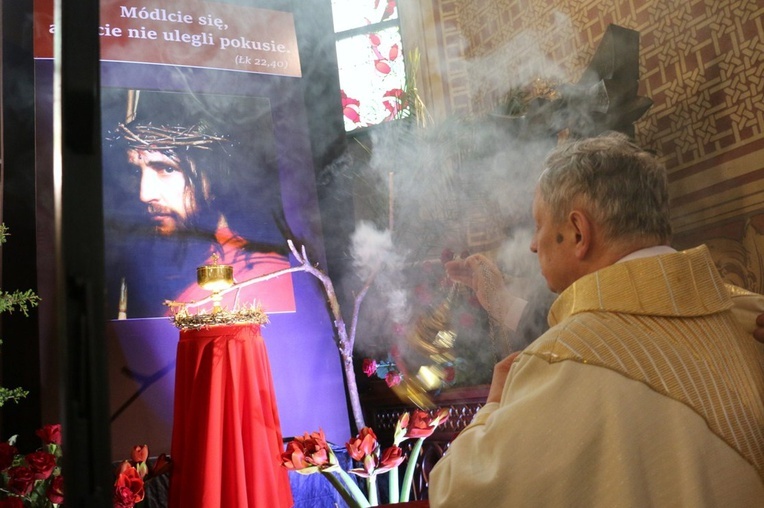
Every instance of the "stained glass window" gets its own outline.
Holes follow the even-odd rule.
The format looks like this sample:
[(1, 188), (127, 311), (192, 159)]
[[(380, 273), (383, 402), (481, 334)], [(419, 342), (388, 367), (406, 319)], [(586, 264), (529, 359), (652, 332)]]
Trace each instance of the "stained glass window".
[(406, 80), (402, 40), (398, 21), (397, 0), (332, 0), (333, 13), (343, 112), (346, 132), (408, 116), (408, 112), (403, 105)]
[(363, 27), (390, 20), (398, 20), (397, 4), (397, 0), (332, 0), (332, 8), (335, 33), (343, 32), (352, 29)]

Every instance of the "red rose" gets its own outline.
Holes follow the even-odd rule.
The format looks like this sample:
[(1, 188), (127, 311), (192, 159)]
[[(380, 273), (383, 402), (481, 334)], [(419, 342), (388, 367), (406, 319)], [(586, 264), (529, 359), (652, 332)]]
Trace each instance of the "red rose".
[(0, 500), (0, 508), (24, 508), (24, 504), (20, 497), (10, 497), (5, 499)]
[(377, 368), (377, 364), (375, 360), (368, 358), (364, 358), (362, 366), (363, 372), (369, 377), (373, 376), (376, 372)]
[(62, 441), (61, 428), (61, 424), (49, 424), (40, 429), (36, 430), (36, 435), (41, 438), (44, 444), (53, 444), (60, 445)]
[(10, 467), (7, 472), (8, 476), (7, 488), (13, 493), (18, 495), (25, 496), (31, 492), (34, 484), (34, 473), (29, 468), (21, 466)]
[(366, 375), (370, 377), (376, 374), (377, 368), (378, 366), (376, 361), (370, 358), (364, 358), (362, 367), (363, 371)]
[(355, 438), (348, 441), (345, 446), (352, 458), (357, 461), (363, 461), (366, 456), (373, 454), (378, 445), (376, 436), (372, 429), (368, 427), (364, 427)]
[(58, 504), (63, 504), (64, 500), (64, 481), (62, 476), (59, 475), (54, 477), (52, 481), (47, 490), (46, 495), (48, 499), (51, 503)]
[(44, 451), (37, 451), (26, 455), (25, 458), (30, 470), (33, 472), (35, 480), (42, 479), (47, 479), (51, 474), (56, 465), (56, 459), (54, 455)]
[(6, 442), (0, 442), (0, 471), (4, 471), (11, 466), (15, 455), (18, 453), (18, 449)]
[(113, 499), (115, 508), (132, 508), (135, 504), (143, 500), (145, 494), (143, 481), (134, 467), (130, 466), (124, 466), (124, 462), (123, 464), (114, 485), (114, 495)]
[(113, 508), (132, 508), (135, 506), (134, 495), (130, 488), (122, 486), (115, 486), (115, 489), (113, 499)]
[(399, 372), (395, 371), (389, 371), (385, 377), (385, 381), (388, 387), (392, 387), (397, 385), (401, 383), (401, 377)]

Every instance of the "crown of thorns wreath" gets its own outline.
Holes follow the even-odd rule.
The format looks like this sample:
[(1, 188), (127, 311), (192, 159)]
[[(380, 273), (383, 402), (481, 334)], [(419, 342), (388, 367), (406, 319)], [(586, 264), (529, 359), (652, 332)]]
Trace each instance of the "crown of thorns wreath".
[(128, 125), (119, 123), (109, 141), (124, 143), (128, 148), (150, 150), (173, 150), (195, 148), (209, 150), (215, 145), (232, 144), (226, 136), (211, 133), (208, 126), (203, 123), (196, 124), (190, 127), (182, 126), (153, 125), (152, 123)]

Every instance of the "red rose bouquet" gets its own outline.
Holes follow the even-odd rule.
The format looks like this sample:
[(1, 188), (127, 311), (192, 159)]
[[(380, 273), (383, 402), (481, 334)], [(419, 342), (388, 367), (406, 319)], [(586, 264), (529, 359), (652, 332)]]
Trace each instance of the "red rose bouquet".
[[(5, 442), (0, 442), (0, 508), (56, 508), (64, 504), (64, 479), (61, 471), (62, 449), (61, 424), (52, 424), (37, 430), (36, 434), (42, 441), (42, 447), (28, 454), (20, 453), (15, 444), (17, 435)], [(114, 485), (113, 504), (114, 508), (132, 508), (144, 499), (144, 484), (151, 479), (170, 471), (171, 461), (163, 453), (149, 467), (148, 458), (148, 446), (134, 446), (130, 459), (121, 463), (116, 473), (116, 480)]]
[(17, 435), (12, 437), (7, 441), (0, 443), (0, 507), (39, 508), (48, 508), (62, 506), (64, 499), (60, 463), (62, 455), (61, 444), (61, 424), (47, 425), (36, 431), (36, 435), (42, 440), (42, 447), (28, 454), (20, 453), (15, 444)]

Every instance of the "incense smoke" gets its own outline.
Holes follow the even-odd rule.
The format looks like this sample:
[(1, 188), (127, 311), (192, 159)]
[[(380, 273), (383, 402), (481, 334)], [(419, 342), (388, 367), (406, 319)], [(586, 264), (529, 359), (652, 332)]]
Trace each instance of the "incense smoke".
[[(542, 333), (546, 326), (546, 312), (552, 296), (540, 274), (536, 257), (529, 249), (533, 225), (530, 212), (533, 193), (545, 156), (557, 143), (556, 136), (539, 135), (526, 129), (521, 118), (509, 118), (496, 113), (467, 118), (449, 118), (423, 129), (412, 123), (400, 123), (385, 129), (374, 129), (370, 134), (369, 159), (360, 176), (365, 182), (376, 182), (376, 211), (364, 214), (378, 217), (381, 225), (390, 214), (395, 217), (384, 251), (388, 255), (397, 255), (398, 266), (405, 267), (438, 260), (443, 249), (467, 255), (481, 252), (493, 259), (505, 275), (504, 283), (512, 293), (529, 301), (529, 310), (524, 322), (505, 347), (511, 350), (522, 347)], [(483, 97), (502, 97), (539, 79), (554, 83), (571, 81), (564, 70), (543, 53), (556, 39), (575, 40), (570, 21), (558, 13), (553, 30), (541, 34), (525, 31), (487, 55), (477, 57), (467, 62), (476, 103)], [(384, 323), (397, 318), (390, 305), (394, 301), (397, 309), (409, 309), (417, 303), (410, 287), (380, 285), (373, 288), (378, 293), (390, 292), (386, 298), (389, 305), (379, 305), (372, 294), (358, 326), (368, 331), (358, 345), (372, 349), (376, 346), (367, 342), (377, 335), (389, 341), (389, 328), (386, 334)], [(362, 251), (363, 240), (375, 241), (368, 234), (369, 224), (362, 223), (354, 236), (354, 251)], [(474, 347), (489, 348), (487, 334)], [(396, 282), (405, 283), (407, 278), (398, 276)], [(395, 184), (389, 188), (391, 174)]]
[(376, 289), (384, 298), (388, 312), (399, 319), (404, 320), (408, 318), (406, 306), (406, 294), (403, 288), (401, 279), (405, 256), (397, 251), (393, 243), (390, 230), (378, 230), (371, 224), (367, 222), (360, 222), (352, 236), (352, 259), (354, 271), (363, 282), (372, 281)]

